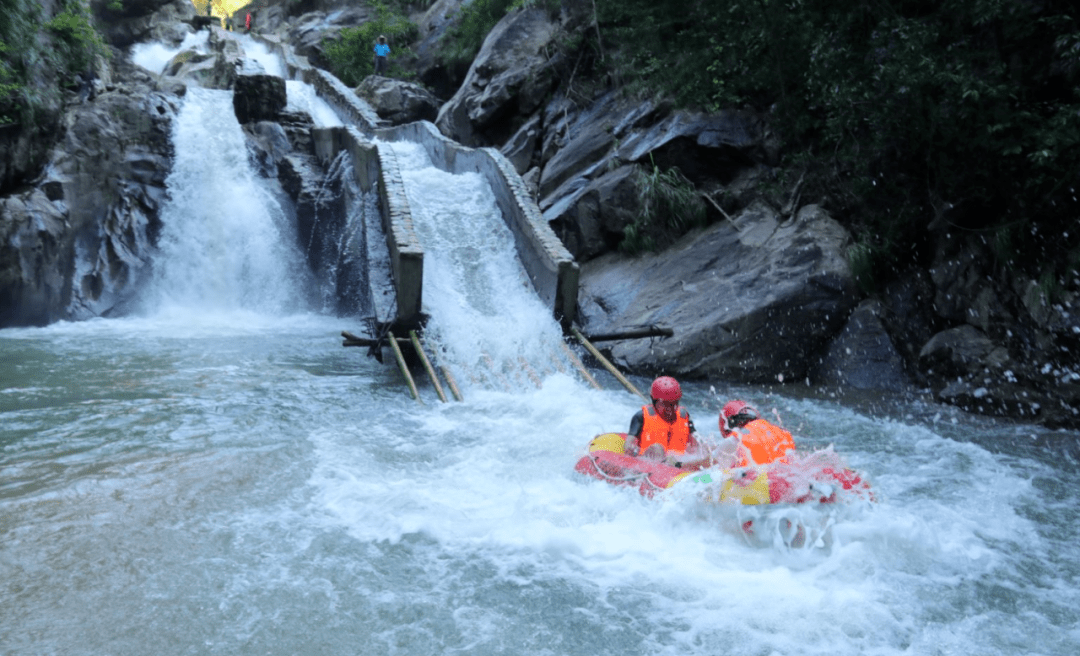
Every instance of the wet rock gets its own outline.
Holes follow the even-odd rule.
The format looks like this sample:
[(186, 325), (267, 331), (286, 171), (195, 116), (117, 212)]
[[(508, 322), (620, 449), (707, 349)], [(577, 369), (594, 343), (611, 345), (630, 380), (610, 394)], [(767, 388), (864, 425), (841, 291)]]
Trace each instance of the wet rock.
[(238, 75), (234, 83), (233, 104), (237, 119), (241, 124), (260, 121), (272, 121), (277, 119), (287, 103), (285, 79), (276, 76), (259, 74)]
[(863, 390), (903, 391), (911, 388), (902, 359), (885, 328), (883, 318), (886, 312), (881, 302), (876, 300), (866, 300), (859, 304), (838, 336), (830, 342), (813, 377), (815, 383), (836, 387)]
[(130, 300), (148, 273), (151, 254), (160, 224), (159, 212), (166, 198), (165, 179), (171, 167), (172, 148), (170, 134), (178, 99), (140, 84), (119, 85), (90, 102), (73, 107), (64, 117), (63, 138), (51, 152), (45, 172), (36, 184), (36, 190), (7, 201), (12, 213), (0, 213), (0, 233), (19, 236), (16, 240), (5, 239), (5, 247), (18, 254), (5, 256), (0, 267), (0, 307), (12, 302), (12, 310), (4, 310), (4, 326), (106, 315)]
[(844, 252), (850, 238), (846, 230), (815, 205), (801, 208), (795, 220), (781, 224), (774, 210), (757, 204), (738, 215), (734, 223), (724, 222), (684, 238), (668, 251), (630, 259), (607, 254), (582, 266), (581, 314), (586, 333), (616, 332), (628, 326), (659, 325), (674, 329), (674, 338), (613, 342), (609, 352), (620, 365), (636, 371), (662, 371), (690, 377), (710, 377), (749, 382), (771, 382), (806, 378), (812, 358), (844, 324), (858, 300)]
[(0, 320), (0, 327), (34, 325), (44, 325), (62, 318), (70, 297), (70, 287), (72, 260), (70, 256), (71, 244), (67, 223), (61, 204), (54, 203), (41, 189), (32, 190), (0, 200), (0, 306), (3, 310)]
[(920, 367), (938, 377), (962, 376), (979, 370), (992, 362), (998, 367), (1008, 359), (1007, 352), (976, 327), (969, 325), (963, 325), (939, 332), (926, 343), (919, 353)]

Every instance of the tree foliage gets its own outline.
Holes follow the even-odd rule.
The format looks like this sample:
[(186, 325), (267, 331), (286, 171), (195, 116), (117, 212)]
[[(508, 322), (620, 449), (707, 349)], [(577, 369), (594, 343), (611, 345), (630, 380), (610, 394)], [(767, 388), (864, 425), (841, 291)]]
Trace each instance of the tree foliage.
[(788, 156), (815, 165), (822, 191), (841, 201), (840, 213), (860, 234), (860, 247), (884, 264), (913, 251), (930, 223), (985, 233), (1005, 263), (1054, 261), (1060, 269), (1075, 265), (1080, 249), (1076, 187), (1080, 182), (1080, 25), (1065, 0), (881, 0), (840, 3), (823, 0), (596, 0), (598, 24), (617, 74), (648, 92), (660, 92), (684, 105), (708, 109), (748, 105), (769, 114), (785, 139)]

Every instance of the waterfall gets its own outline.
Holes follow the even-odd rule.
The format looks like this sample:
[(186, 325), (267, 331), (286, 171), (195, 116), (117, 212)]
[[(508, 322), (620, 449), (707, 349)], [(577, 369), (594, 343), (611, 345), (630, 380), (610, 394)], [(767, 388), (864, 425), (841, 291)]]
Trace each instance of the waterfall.
[(142, 301), (146, 309), (244, 310), (271, 313), (300, 309), (305, 279), (303, 261), (295, 242), (295, 232), (274, 182), (259, 179), (249, 163), (245, 137), (232, 109), (232, 92), (190, 88), (175, 123), (172, 136), (176, 153), (173, 169), (166, 181), (169, 199), (162, 213), (162, 227), (154, 277)]
[(561, 331), (548, 308), (540, 301), (518, 256), (512, 233), (505, 223), (490, 186), (478, 173), (449, 174), (433, 166), (424, 148), (416, 143), (392, 142), (383, 146), (392, 148), (397, 157), (417, 234), (424, 248), (423, 311), (430, 316), (426, 332), (439, 347), (438, 354), (443, 363), (484, 387), (507, 389), (539, 385), (541, 376), (569, 371)]

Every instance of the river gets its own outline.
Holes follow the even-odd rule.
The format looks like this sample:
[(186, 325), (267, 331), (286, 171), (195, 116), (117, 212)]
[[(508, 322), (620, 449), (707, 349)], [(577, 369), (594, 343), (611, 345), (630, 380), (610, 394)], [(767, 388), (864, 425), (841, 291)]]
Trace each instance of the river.
[[(362, 331), (357, 318), (327, 315), (315, 298), (277, 193), (240, 160), (209, 156), (207, 129), (225, 153), (234, 148), (240, 127), (219, 109), (229, 92), (191, 90), (175, 126), (177, 160), (157, 273), (136, 313), (126, 317), (0, 331), (0, 654), (450, 654), (535, 655), (1080, 654), (1080, 485), (1073, 434), (972, 416), (916, 399), (839, 400), (810, 390), (732, 386), (722, 381), (686, 383), (684, 402), (704, 435), (717, 436), (717, 411), (728, 398), (743, 397), (793, 431), (801, 451), (832, 448), (871, 481), (879, 502), (855, 509), (834, 508), (828, 543), (796, 548), (750, 542), (736, 527), (745, 509), (716, 509), (684, 494), (652, 499), (578, 475), (572, 469), (593, 434), (626, 428), (640, 401), (597, 371), (605, 389), (595, 390), (557, 360), (550, 321), (529, 294), (495, 229), (455, 230), (455, 243), (437, 246), (425, 288), (440, 356), (458, 371), (465, 402), (441, 403), (422, 379), (421, 403), (411, 399), (396, 368), (341, 346), (340, 330)], [(420, 240), (438, 239), (429, 223), (487, 216), (490, 191), (471, 176), (448, 180), (408, 144), (394, 144), (418, 219)]]

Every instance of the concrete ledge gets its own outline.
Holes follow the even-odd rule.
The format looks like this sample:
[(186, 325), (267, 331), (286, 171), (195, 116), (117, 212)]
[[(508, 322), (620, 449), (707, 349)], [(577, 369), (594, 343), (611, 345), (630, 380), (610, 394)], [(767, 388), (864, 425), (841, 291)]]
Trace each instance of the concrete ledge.
[(382, 121), (368, 103), (357, 97), (355, 93), (333, 75), (321, 69), (311, 67), (302, 70), (303, 81), (311, 85), (321, 97), (337, 111), (346, 122), (351, 122), (355, 125), (365, 134), (370, 136)]
[(378, 320), (384, 322), (392, 321), (402, 328), (413, 328), (421, 323), (422, 284), (423, 280), (423, 252), (413, 226), (410, 210), (395, 155), (390, 149), (376, 147), (354, 125), (313, 130), (312, 135), (317, 157), (324, 163), (330, 162), (343, 150), (348, 152), (353, 161), (353, 168), (357, 183), (366, 193), (378, 187), (382, 221), (390, 255), (391, 269), (397, 302), (395, 311), (385, 308), (376, 307)]
[(462, 146), (441, 134), (431, 122), (421, 121), (406, 125), (377, 129), (374, 136), (388, 141), (407, 140), (422, 144), (437, 168), (451, 173), (478, 172), (491, 185), (501, 212), (514, 235), (519, 255), (537, 293), (553, 310), (555, 316), (566, 328), (575, 320), (579, 277), (579, 266), (543, 217), (511, 163), (497, 150), (490, 148), (475, 149)]

